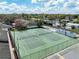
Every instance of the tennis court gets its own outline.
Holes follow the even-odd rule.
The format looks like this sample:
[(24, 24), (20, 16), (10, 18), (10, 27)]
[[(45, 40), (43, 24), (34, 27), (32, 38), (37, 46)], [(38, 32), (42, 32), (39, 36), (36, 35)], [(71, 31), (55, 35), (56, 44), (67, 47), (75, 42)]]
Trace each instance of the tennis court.
[(31, 29), (23, 31), (18, 31), (12, 32), (14, 31), (11, 32), (13, 40), (14, 40), (16, 47), (17, 53), (20, 59), (42, 59), (50, 55), (60, 51), (70, 46), (79, 42), (78, 39), (72, 38), (64, 35), (58, 34), (60, 33), (53, 32), (48, 29), (40, 28), (34, 28), (36, 29)]

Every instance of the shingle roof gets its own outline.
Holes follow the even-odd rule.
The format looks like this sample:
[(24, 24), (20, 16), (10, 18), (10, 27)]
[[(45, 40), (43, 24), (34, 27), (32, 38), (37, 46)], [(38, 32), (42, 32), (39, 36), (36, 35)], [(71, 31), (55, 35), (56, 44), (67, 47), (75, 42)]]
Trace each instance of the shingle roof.
[(6, 31), (2, 31), (0, 28), (0, 41), (8, 41), (7, 34), (7, 32)]
[(10, 59), (10, 53), (8, 43), (1, 43), (0, 41), (0, 59)]
[(7, 33), (8, 32), (0, 30), (0, 59), (10, 59), (10, 54), (8, 42)]

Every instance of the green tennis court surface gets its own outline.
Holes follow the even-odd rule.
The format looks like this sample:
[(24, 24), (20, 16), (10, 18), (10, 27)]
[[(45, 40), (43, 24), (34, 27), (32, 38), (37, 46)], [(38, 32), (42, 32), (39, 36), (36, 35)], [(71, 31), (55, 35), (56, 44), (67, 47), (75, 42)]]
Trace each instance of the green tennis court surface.
[(59, 34), (54, 32), (51, 32), (50, 30), (42, 28), (38, 28), (34, 29), (30, 29), (25, 31), (19, 31), (11, 32), (13, 39), (15, 42), (15, 43), (17, 50), (18, 55), (20, 59), (42, 59), (48, 56), (49, 55), (53, 54), (66, 48), (70, 46), (79, 42), (78, 39), (71, 38), (64, 35)]

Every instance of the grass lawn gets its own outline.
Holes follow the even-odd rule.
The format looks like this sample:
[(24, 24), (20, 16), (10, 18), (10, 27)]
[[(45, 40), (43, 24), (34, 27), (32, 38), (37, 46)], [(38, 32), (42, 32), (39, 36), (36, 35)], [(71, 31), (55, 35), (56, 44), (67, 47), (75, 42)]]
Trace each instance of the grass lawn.
[(79, 33), (79, 29), (73, 29), (70, 31), (74, 32)]

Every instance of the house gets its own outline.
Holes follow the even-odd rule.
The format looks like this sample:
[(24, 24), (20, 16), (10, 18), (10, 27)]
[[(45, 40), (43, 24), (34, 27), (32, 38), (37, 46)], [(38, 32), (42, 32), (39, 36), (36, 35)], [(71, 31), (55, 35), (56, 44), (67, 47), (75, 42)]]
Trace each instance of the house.
[(55, 26), (59, 26), (60, 24), (58, 20), (59, 19), (54, 19), (56, 20), (44, 20), (44, 23), (48, 25)]
[(75, 29), (79, 29), (79, 24), (75, 23), (67, 23), (66, 25), (66, 29), (72, 29), (72, 25), (73, 27), (74, 25)]
[(0, 29), (3, 30), (8, 31), (8, 29), (13, 28), (11, 26), (6, 24), (0, 23)]

